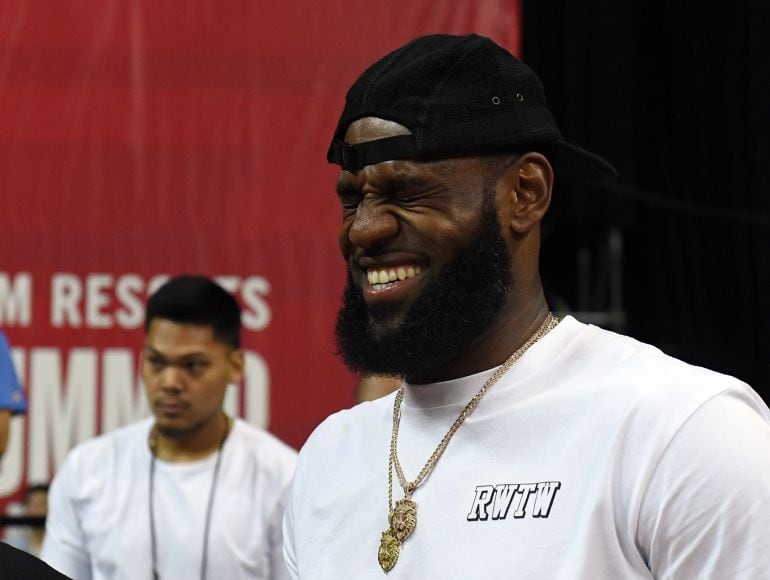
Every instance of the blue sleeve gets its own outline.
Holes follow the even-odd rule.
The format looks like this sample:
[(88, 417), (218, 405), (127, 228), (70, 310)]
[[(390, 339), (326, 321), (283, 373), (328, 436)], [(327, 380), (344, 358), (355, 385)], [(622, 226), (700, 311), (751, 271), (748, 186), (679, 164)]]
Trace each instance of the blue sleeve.
[(26, 398), (22, 387), (18, 379), (12, 360), (8, 343), (2, 332), (0, 332), (0, 409), (6, 409), (10, 410), (15, 414), (26, 412), (27, 408)]

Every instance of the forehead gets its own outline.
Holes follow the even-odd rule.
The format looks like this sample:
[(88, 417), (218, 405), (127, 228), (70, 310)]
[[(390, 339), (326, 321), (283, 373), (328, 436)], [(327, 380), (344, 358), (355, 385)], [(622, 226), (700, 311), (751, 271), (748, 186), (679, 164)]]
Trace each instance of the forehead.
[(145, 347), (172, 356), (177, 356), (197, 352), (207, 352), (221, 349), (226, 347), (215, 339), (213, 327), (200, 325), (184, 324), (161, 318), (156, 318), (151, 321), (145, 337)]
[[(346, 185), (351, 182), (363, 181), (374, 185), (387, 181), (394, 181), (397, 185), (409, 183), (416, 185), (427, 185), (434, 181), (441, 181), (459, 174), (469, 177), (474, 177), (482, 170), (478, 157), (453, 157), (451, 158), (427, 161), (421, 161), (405, 159), (400, 160), (384, 161), (375, 165), (368, 165), (354, 173), (342, 170), (339, 177), (340, 185)], [(408, 128), (394, 121), (373, 117), (365, 117), (352, 122), (345, 133), (345, 141), (349, 146), (385, 138), (411, 134)]]
[(374, 140), (403, 135), (410, 135), (411, 131), (404, 126), (396, 122), (380, 118), (372, 117), (364, 117), (353, 122), (349, 125), (345, 135), (345, 142), (350, 145), (354, 145)]

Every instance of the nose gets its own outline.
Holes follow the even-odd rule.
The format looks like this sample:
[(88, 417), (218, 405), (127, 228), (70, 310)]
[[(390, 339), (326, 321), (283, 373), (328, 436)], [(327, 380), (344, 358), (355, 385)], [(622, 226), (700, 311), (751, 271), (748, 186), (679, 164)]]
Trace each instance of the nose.
[(376, 198), (370, 195), (365, 195), (360, 202), (347, 233), (350, 243), (363, 250), (371, 250), (396, 235), (399, 230), (399, 222), (390, 205), (386, 200)]
[(168, 391), (176, 391), (181, 390), (183, 383), (183, 374), (182, 370), (173, 365), (168, 365), (158, 374), (158, 387), (163, 390)]

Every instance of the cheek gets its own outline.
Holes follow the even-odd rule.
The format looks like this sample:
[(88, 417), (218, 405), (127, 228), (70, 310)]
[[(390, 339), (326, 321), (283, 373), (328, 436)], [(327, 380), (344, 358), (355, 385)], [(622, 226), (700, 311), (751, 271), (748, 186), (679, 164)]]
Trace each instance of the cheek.
[(211, 401), (215, 401), (222, 398), (226, 392), (229, 384), (231, 383), (231, 377), (228, 371), (222, 370), (214, 374), (209, 375), (201, 379), (197, 384), (202, 396)]
[(472, 239), (479, 221), (475, 215), (462, 216), (454, 216), (450, 219), (433, 220), (428, 224), (420, 225), (421, 231), (425, 232), (424, 237), (433, 245), (435, 254), (443, 262), (449, 261), (457, 252), (467, 246)]
[(145, 392), (149, 393), (153, 390), (154, 382), (152, 373), (147, 370), (143, 364), (140, 370), (140, 375), (144, 388)]
[(347, 258), (351, 251), (351, 243), (349, 237), (349, 232), (351, 225), (351, 220), (347, 219), (343, 221), (338, 232), (338, 245), (341, 253), (343, 257)]

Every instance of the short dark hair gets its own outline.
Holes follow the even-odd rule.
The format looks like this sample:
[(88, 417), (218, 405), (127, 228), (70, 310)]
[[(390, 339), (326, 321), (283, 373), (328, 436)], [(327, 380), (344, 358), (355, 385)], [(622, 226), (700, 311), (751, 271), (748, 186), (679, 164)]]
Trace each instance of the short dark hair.
[(171, 279), (150, 296), (146, 306), (145, 333), (149, 330), (152, 320), (158, 318), (178, 323), (212, 327), (215, 339), (236, 349), (240, 348), (241, 308), (233, 296), (213, 280), (201, 275), (183, 275)]

